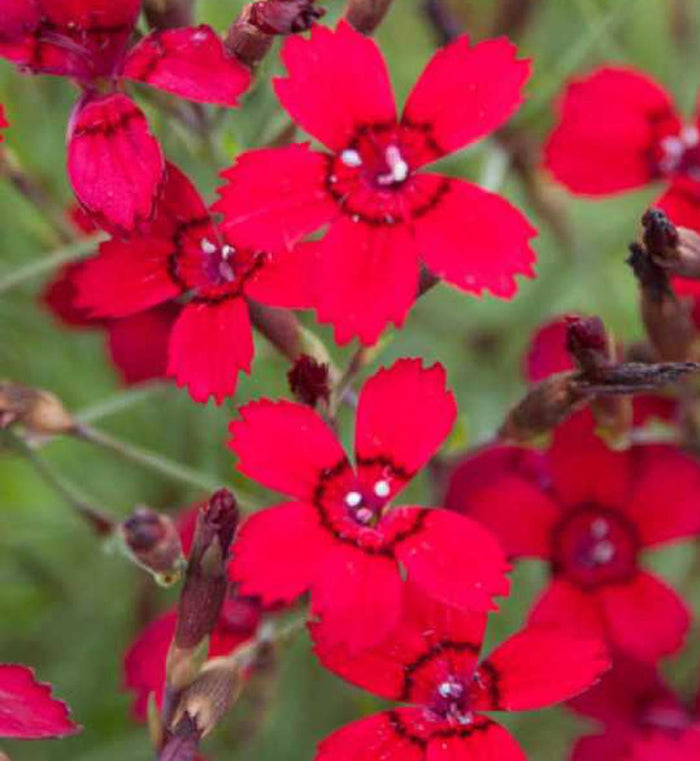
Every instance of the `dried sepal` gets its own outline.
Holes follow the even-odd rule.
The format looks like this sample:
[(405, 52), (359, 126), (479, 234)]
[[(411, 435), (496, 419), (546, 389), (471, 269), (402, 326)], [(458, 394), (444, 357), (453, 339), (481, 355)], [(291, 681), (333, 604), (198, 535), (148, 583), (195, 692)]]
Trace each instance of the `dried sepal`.
[(0, 429), (6, 428), (17, 423), (21, 424), (29, 433), (39, 436), (49, 436), (69, 433), (75, 429), (76, 422), (72, 415), (68, 412), (59, 398), (54, 394), (44, 390), (32, 388), (9, 382), (0, 382)]
[(180, 577), (185, 567), (185, 560), (178, 531), (170, 517), (146, 507), (139, 507), (119, 527), (120, 536), (131, 559), (152, 574), (158, 583), (165, 586), (173, 585)]

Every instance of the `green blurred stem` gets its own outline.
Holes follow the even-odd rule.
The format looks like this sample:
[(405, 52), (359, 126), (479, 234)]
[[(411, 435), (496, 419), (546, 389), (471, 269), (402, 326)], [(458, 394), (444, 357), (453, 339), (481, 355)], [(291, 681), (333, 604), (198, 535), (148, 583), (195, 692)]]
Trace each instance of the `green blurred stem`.
[(18, 435), (9, 430), (4, 432), (4, 436), (14, 450), (30, 464), (41, 478), (74, 509), (77, 514), (86, 522), (97, 535), (104, 536), (110, 535), (113, 531), (117, 522), (104, 512), (95, 506), (80, 489), (54, 471), (52, 467)]
[(81, 258), (95, 248), (99, 243), (105, 239), (101, 234), (80, 240), (72, 244), (58, 249), (38, 260), (32, 261), (28, 264), (0, 277), (0, 294), (37, 277), (54, 270), (64, 264)]

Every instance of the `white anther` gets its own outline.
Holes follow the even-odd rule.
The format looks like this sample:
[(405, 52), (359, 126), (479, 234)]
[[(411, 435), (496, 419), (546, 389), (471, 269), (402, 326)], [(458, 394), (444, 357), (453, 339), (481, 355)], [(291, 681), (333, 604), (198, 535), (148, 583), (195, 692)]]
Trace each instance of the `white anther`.
[(235, 280), (235, 274), (233, 269), (227, 261), (223, 260), (219, 263), (219, 268), (218, 268), (222, 278), (228, 282), (231, 282)]
[(449, 679), (439, 685), (438, 692), (443, 698), (459, 698), (463, 693), (463, 687), (460, 683), (450, 679)]
[(374, 485), (373, 490), (375, 495), (380, 498), (384, 498), (388, 497), (391, 491), (390, 484), (385, 480), (378, 480)]
[(224, 259), (228, 259), (229, 257), (235, 253), (235, 248), (227, 244), (224, 244), (222, 248), (222, 255)]
[(356, 150), (352, 149), (346, 149), (342, 151), (340, 156), (342, 163), (351, 168), (356, 168), (362, 165), (362, 159), (360, 155)]
[(366, 524), (370, 523), (374, 515), (371, 509), (365, 507), (361, 507), (355, 514), (356, 520), (361, 523)]
[(700, 141), (700, 132), (696, 126), (692, 125), (683, 127), (680, 137), (686, 147), (695, 147)]
[(345, 498), (345, 502), (347, 506), (353, 508), (358, 506), (362, 501), (362, 496), (360, 492), (355, 491), (351, 491), (346, 494)]
[(405, 181), (409, 173), (409, 166), (402, 156), (398, 146), (391, 145), (386, 148), (385, 155), (386, 161), (390, 171), (377, 177), (377, 182), (381, 185), (390, 185)]
[(615, 557), (616, 551), (615, 545), (611, 542), (607, 540), (604, 540), (595, 545), (592, 554), (593, 559), (597, 564), (602, 565), (609, 563)]
[(215, 253), (217, 250), (217, 246), (212, 242), (204, 237), (201, 242), (201, 249), (204, 253), (209, 255)]
[(609, 524), (607, 520), (603, 518), (596, 518), (592, 523), (590, 528), (591, 534), (595, 539), (602, 539), (608, 535), (610, 528)]

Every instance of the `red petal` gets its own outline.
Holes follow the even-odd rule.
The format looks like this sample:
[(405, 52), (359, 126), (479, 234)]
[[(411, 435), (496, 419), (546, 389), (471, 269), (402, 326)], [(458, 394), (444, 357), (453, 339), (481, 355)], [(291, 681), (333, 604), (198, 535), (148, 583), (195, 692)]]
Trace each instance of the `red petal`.
[[(657, 394), (635, 394), (633, 398), (633, 427), (640, 428), (646, 426), (650, 421), (657, 420), (673, 425), (678, 418), (679, 412), (679, 403), (677, 399), (669, 396), (664, 396)], [(700, 318), (700, 311), (698, 315)]]
[[(404, 608), (399, 625), (378, 646), (350, 655), (345, 647), (338, 645), (333, 636), (327, 637), (328, 627), (321, 624), (310, 625), (315, 645), (315, 651), (324, 666), (346, 680), (377, 695), (388, 699), (414, 703), (427, 703), (433, 698), (436, 685), (444, 681), (450, 669), (455, 673), (470, 673), (476, 665), (486, 625), (487, 616), (457, 610), (427, 597), (409, 583), (405, 587)], [(449, 649), (445, 643), (457, 643), (462, 647)]]
[(653, 150), (664, 135), (678, 130), (681, 126), (669, 97), (661, 87), (640, 72), (622, 68), (602, 68), (568, 86), (560, 110), (560, 120), (545, 146), (545, 164), (558, 180), (574, 192), (595, 195), (603, 195), (644, 185), (654, 177), (656, 171), (652, 160)]
[(231, 439), (230, 447), (240, 459), (238, 471), (272, 489), (303, 499), (312, 500), (321, 475), (325, 471), (346, 463), (346, 456), (333, 431), (315, 412), (306, 406), (286, 401), (259, 400), (248, 404), (240, 409), (241, 419), (233, 421), (230, 426)]
[(218, 191), (221, 197), (213, 206), (213, 210), (224, 216), (223, 230), (243, 247), (273, 250), (288, 247), (333, 219), (340, 211), (326, 189), (328, 162), (324, 154), (309, 150), (308, 145), (292, 145), (287, 147), (249, 151), (238, 157), (236, 163), (221, 175), (229, 182)]
[(388, 461), (404, 471), (409, 478), (427, 463), (450, 433), (457, 414), (456, 405), (453, 394), (446, 389), (446, 372), (439, 363), (425, 369), (419, 359), (400, 359), (389, 368), (379, 370), (364, 385), (360, 393), (357, 411), (355, 449), (357, 462), (360, 467), (367, 462)]
[(655, 445), (651, 446), (636, 446), (631, 449), (633, 471), (635, 476), (631, 499), (626, 509), (636, 524), (642, 544), (653, 545), (695, 535), (700, 533), (700, 509), (697, 501), (700, 490), (700, 466), (694, 458), (671, 446)]
[(157, 204), (156, 215), (148, 230), (149, 235), (169, 240), (184, 227), (191, 226), (197, 226), (198, 230), (202, 227), (202, 237), (208, 235), (212, 241), (216, 238), (216, 232), (205, 230), (206, 225), (213, 226), (208, 209), (199, 192), (190, 179), (175, 165), (167, 160), (165, 180), (162, 194)]
[(463, 734), (456, 730), (454, 734), (438, 735), (430, 740), (427, 750), (426, 761), (527, 761), (525, 754), (516, 741), (509, 732), (496, 723), (484, 717), (479, 717), (473, 731)]
[(422, 714), (421, 709), (411, 708), (402, 708), (389, 712), (385, 712), (364, 718), (347, 725), (336, 731), (320, 743), (314, 761), (381, 761), (425, 761), (424, 749), (410, 737), (399, 731), (396, 716), (409, 725), (414, 721), (419, 721)]
[(141, 0), (121, 0), (117, 3), (112, 0), (38, 0), (38, 4), (42, 10), (54, 23), (67, 26), (71, 24), (87, 29), (104, 26), (130, 26), (134, 24), (140, 11)]
[(610, 661), (603, 641), (599, 639), (590, 639), (556, 628), (529, 626), (500, 645), (479, 667), (492, 689), (483, 689), (476, 702), (475, 709), (480, 710), (495, 710), (526, 711), (540, 709), (571, 698), (592, 686), (610, 667)]
[[(560, 502), (570, 507), (587, 502), (595, 503), (611, 508), (622, 508), (628, 501), (632, 484), (631, 460), (628, 452), (611, 450), (595, 433), (593, 418), (587, 410), (573, 416), (556, 429), (550, 452), (550, 458), (554, 490)], [(596, 474), (596, 478), (591, 478), (592, 473)]]
[(319, 571), (331, 546), (329, 536), (319, 525), (316, 514), (311, 506), (298, 503), (287, 503), (263, 510), (249, 517), (242, 526), (235, 543), (230, 569), (232, 580), (240, 584), (239, 594), (260, 597), (263, 604), (289, 603), (308, 590), (318, 577)]
[(396, 545), (396, 557), (405, 567), (409, 578), (428, 595), (448, 605), (477, 612), (495, 609), (492, 597), (499, 595), (508, 595), (509, 582), (505, 575), (509, 568), (499, 544), (491, 533), (472, 520), (443, 509), (406, 508), (393, 509), (389, 514), (389, 518), (406, 521), (411, 513), (424, 510), (426, 514), (421, 529)]
[(155, 693), (157, 705), (161, 705), (165, 675), (166, 655), (175, 632), (177, 621), (177, 612), (173, 609), (161, 615), (145, 626), (124, 656), (124, 687), (135, 694), (132, 712), (135, 718), (142, 721), (146, 720), (150, 693)]
[(332, 225), (319, 247), (317, 273), (317, 308), (319, 321), (333, 323), (337, 343), (344, 344), (356, 337), (365, 345), (373, 345), (391, 321), (400, 328), (416, 297), (418, 282), (418, 251), (406, 227), (402, 226), (373, 227), (344, 217)]
[(600, 587), (599, 594), (607, 624), (609, 639), (624, 653), (642, 660), (654, 661), (663, 655), (675, 653), (682, 646), (690, 621), (689, 610), (677, 593), (656, 577), (644, 572), (638, 572), (628, 584)]
[(445, 505), (476, 520), (491, 530), (498, 539), (508, 556), (515, 557), (529, 556), (545, 558), (550, 557), (550, 532), (560, 515), (559, 508), (539, 485), (522, 473), (521, 457), (537, 458), (535, 453), (513, 447), (494, 447), (462, 460), (452, 476)]
[(525, 359), (525, 376), (529, 382), (535, 383), (555, 373), (573, 369), (574, 363), (566, 347), (567, 325), (565, 316), (554, 318), (540, 326), (531, 340)]
[(269, 305), (297, 309), (307, 309), (313, 306), (315, 295), (315, 272), (317, 264), (318, 244), (314, 242), (298, 243), (294, 248), (273, 253), (262, 268), (258, 270), (246, 284), (246, 294), (253, 299)]
[(206, 403), (211, 396), (220, 405), (226, 397), (235, 394), (239, 372), (249, 372), (254, 352), (253, 340), (247, 304), (242, 298), (229, 298), (218, 303), (192, 302), (185, 307), (173, 326), (169, 349), (168, 374), (176, 379), (177, 385), (186, 386), (192, 399), (197, 402)]
[(77, 278), (83, 267), (83, 262), (74, 262), (63, 266), (58, 270), (55, 276), (46, 286), (40, 296), (41, 300), (61, 323), (67, 326), (80, 328), (93, 327), (100, 322), (90, 315), (88, 310), (78, 305), (78, 295)]
[(80, 732), (80, 728), (70, 720), (68, 708), (65, 704), (51, 696), (52, 688), (48, 685), (37, 681), (32, 670), (25, 666), (12, 664), (0, 664), (0, 736), (17, 739), (40, 739), (62, 737)]
[(125, 78), (143, 82), (157, 88), (193, 101), (224, 106), (236, 106), (240, 95), (250, 86), (250, 73), (239, 61), (227, 53), (220, 38), (209, 26), (204, 25), (192, 28), (180, 28), (154, 32), (146, 37), (131, 50), (126, 61), (123, 74)]
[(457, 150), (495, 130), (513, 114), (522, 102), (522, 89), (530, 74), (530, 61), (516, 59), (516, 47), (505, 38), (489, 40), (470, 46), (467, 36), (462, 36), (435, 54), (409, 96), (402, 119), (403, 123), (420, 125), (428, 131), (435, 150), (426, 152), (419, 162), (424, 163)]
[(554, 579), (544, 591), (531, 610), (529, 617), (529, 623), (534, 625), (551, 626), (560, 626), (591, 637), (604, 637), (603, 615), (598, 595), (585, 592), (564, 579)]
[(166, 375), (169, 339), (175, 321), (180, 313), (179, 307), (173, 304), (165, 304), (110, 323), (108, 327), (109, 349), (112, 361), (119, 371), (122, 378), (127, 385), (135, 384), (154, 379), (163, 379)]
[(179, 295), (181, 289), (171, 280), (168, 269), (168, 262), (173, 247), (167, 242), (152, 238), (134, 238), (128, 241), (112, 240), (101, 244), (99, 256), (84, 262), (76, 278), (78, 293), (77, 307), (83, 307), (98, 316), (123, 317), (142, 311)]
[(359, 126), (381, 123), (393, 124), (396, 120), (396, 109), (386, 64), (375, 42), (353, 29), (348, 23), (341, 21), (335, 31), (320, 25), (313, 26), (309, 39), (294, 35), (285, 41), (281, 54), (288, 71), (288, 78), (274, 81), (276, 92), (283, 106), (297, 123), (310, 134), (332, 149), (338, 151), (349, 146)]
[(631, 761), (628, 737), (621, 735), (606, 734), (604, 735), (585, 737), (577, 741), (572, 752), (571, 761)]
[(70, 126), (68, 152), (68, 174), (78, 200), (104, 228), (121, 232), (130, 232), (153, 217), (155, 203), (164, 177), (164, 159), (159, 144), (151, 133), (143, 113), (129, 98), (120, 94), (112, 94), (89, 102), (78, 110)]
[(657, 732), (647, 737), (641, 738), (635, 743), (633, 757), (634, 761), (692, 761), (700, 757), (700, 727), (692, 727), (679, 734)]
[(428, 210), (414, 218), (415, 234), (421, 256), (430, 270), (456, 287), (479, 295), (485, 290), (498, 297), (511, 298), (517, 290), (516, 275), (534, 277), (533, 267), (535, 255), (528, 242), (537, 232), (516, 208), (499, 196), (464, 181), (426, 174), (415, 178), (416, 182), (442, 182), (443, 192)]
[(377, 554), (369, 554), (353, 546), (337, 542), (318, 567), (318, 574), (312, 589), (312, 612), (321, 619), (320, 627), (322, 636), (329, 646), (343, 646), (351, 656), (375, 646), (389, 635), (396, 627), (400, 619), (404, 586), (397, 566), (393, 558)]
[(689, 177), (679, 176), (673, 179), (670, 187), (658, 200), (654, 205), (662, 210), (667, 214), (674, 224), (695, 230), (700, 232), (700, 185), (696, 180)]

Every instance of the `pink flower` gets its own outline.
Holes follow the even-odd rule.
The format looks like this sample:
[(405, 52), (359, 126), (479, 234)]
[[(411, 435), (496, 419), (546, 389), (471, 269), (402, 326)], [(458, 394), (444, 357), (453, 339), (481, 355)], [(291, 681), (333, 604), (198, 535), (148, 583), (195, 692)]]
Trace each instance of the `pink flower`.
[(516, 60), (514, 47), (503, 38), (471, 46), (464, 36), (436, 54), (413, 89), (399, 120), (384, 60), (375, 43), (341, 22), (335, 31), (316, 25), (309, 39), (289, 38), (281, 53), (290, 75), (274, 83), (280, 101), (295, 121), (330, 150), (319, 153), (303, 143), (280, 149), (263, 149), (244, 153), (225, 175), (229, 180), (215, 208), (225, 215), (225, 225), (244, 245), (269, 248), (292, 244), (321, 227), (331, 226), (315, 252), (316, 305), (320, 320), (333, 323), (339, 343), (357, 337), (365, 344), (374, 344), (389, 321), (402, 324), (417, 294), (419, 262), (453, 285), (478, 295), (484, 290), (508, 299), (516, 292), (515, 275), (533, 276), (534, 255), (527, 242), (536, 233), (519, 211), (498, 196), (459, 179), (420, 170), (495, 130), (517, 109), (529, 70), (529, 62)]

